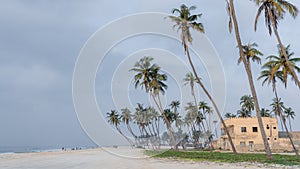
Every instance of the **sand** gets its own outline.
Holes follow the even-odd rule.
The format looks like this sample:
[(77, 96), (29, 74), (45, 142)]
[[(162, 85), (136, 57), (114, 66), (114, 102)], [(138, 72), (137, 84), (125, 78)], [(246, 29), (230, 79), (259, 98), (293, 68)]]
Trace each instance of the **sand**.
[[(268, 166), (261, 164), (239, 163), (230, 164), (228, 163), (200, 162), (185, 161), (170, 159), (156, 159), (145, 156), (140, 149), (133, 149), (126, 147), (121, 147), (117, 148), (102, 148), (83, 150), (69, 151), (47, 152), (30, 153), (8, 154), (0, 154), (0, 168), (3, 169), (67, 169), (136, 169), (205, 169), (226, 169), (224, 168), (238, 169), (275, 168), (283, 168), (282, 166), (272, 165), (273, 166)], [(296, 167), (287, 167), (290, 168), (298, 168)]]

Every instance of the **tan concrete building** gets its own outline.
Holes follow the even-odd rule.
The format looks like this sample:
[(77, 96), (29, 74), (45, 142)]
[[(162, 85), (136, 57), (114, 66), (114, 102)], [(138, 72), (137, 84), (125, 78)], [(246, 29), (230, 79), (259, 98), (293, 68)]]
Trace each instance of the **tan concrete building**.
[[(264, 151), (264, 146), (263, 141), (258, 123), (257, 117), (251, 117), (247, 118), (230, 118), (225, 120), (225, 123), (228, 128), (230, 134), (237, 151), (241, 152), (254, 151)], [(275, 152), (292, 151), (292, 147), (290, 143), (286, 133), (278, 131), (278, 123), (277, 118), (271, 117), (262, 117), (262, 119), (267, 138), (271, 149)], [(221, 128), (221, 137), (213, 142), (213, 147), (225, 150), (232, 150), (227, 136), (222, 127)], [(293, 140), (295, 143), (298, 150), (300, 143), (300, 132), (292, 132)]]

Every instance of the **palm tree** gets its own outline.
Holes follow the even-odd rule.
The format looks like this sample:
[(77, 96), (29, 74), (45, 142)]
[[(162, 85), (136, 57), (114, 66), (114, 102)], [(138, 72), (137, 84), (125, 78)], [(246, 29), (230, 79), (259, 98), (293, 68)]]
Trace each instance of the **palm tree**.
[(261, 110), (261, 116), (264, 117), (271, 117), (270, 110), (263, 108)]
[[(253, 44), (248, 43), (250, 44), (244, 45), (242, 47), (244, 55), (245, 58), (246, 56), (246, 62), (249, 66), (250, 64), (250, 60), (254, 61), (252, 62), (258, 62), (256, 63), (261, 64), (261, 60), (260, 56), (264, 56), (263, 55), (258, 49), (255, 49), (259, 46), (255, 43), (251, 43)], [(240, 64), (242, 61), (243, 60), (241, 56), (238, 60), (238, 64)]]
[(174, 112), (173, 112), (169, 109), (165, 109), (164, 111), (164, 115), (167, 119), (170, 124), (172, 124), (174, 121)]
[(196, 130), (195, 125), (194, 123), (196, 118), (198, 114), (198, 111), (197, 106), (195, 106), (192, 102), (188, 102), (187, 105), (186, 107), (185, 105), (185, 109), (187, 113), (186, 114), (185, 121), (189, 124), (191, 125), (192, 129), (192, 131), (195, 131)]
[(272, 99), (273, 102), (269, 105), (272, 107), (271, 112), (275, 114), (275, 115), (279, 117), (281, 124), (282, 131), (284, 129), (283, 127), (283, 123), (282, 112), (285, 107), (284, 106), (283, 101), (282, 103), (281, 98), (276, 98), (276, 97)]
[(234, 28), (234, 29), (236, 40), (238, 45), (239, 53), (240, 58), (241, 58), (245, 68), (247, 75), (252, 96), (254, 100), (254, 104), (256, 112), (256, 114), (263, 141), (267, 156), (269, 159), (273, 159), (272, 153), (269, 145), (265, 131), (262, 120), (259, 106), (255, 88), (253, 80), (251, 71), (250, 66), (247, 62), (243, 48), (243, 47), (240, 34), (236, 16), (234, 6), (233, 0), (229, 0), (229, 3), (227, 0), (227, 7), (229, 15), (229, 31), (231, 32), (233, 26)]
[(295, 113), (290, 106), (289, 108), (285, 108), (284, 111), (285, 114), (289, 121), (290, 131), (292, 131), (291, 119), (294, 119), (295, 115)]
[(120, 116), (116, 110), (110, 110), (112, 111), (108, 112), (107, 113), (108, 122), (113, 125), (122, 136), (129, 142), (131, 146), (133, 146), (133, 142), (124, 134), (123, 133), (120, 128), (119, 126), (120, 124)]
[[(267, 59), (270, 59), (269, 61), (265, 63), (262, 67), (263, 69), (259, 77), (258, 76), (258, 80), (263, 79), (262, 83), (262, 87), (267, 81), (269, 86), (270, 83), (272, 83), (272, 89), (275, 95), (275, 98), (278, 104), (279, 101), (277, 91), (277, 86), (276, 84), (278, 80), (282, 81), (283, 83), (283, 74), (281, 70), (275, 69), (274, 71), (274, 69), (276, 66), (276, 61), (271, 59), (275, 59), (273, 58), (276, 56), (268, 56)], [(273, 111), (275, 115), (279, 117), (280, 112), (273, 110)], [(281, 118), (279, 118), (281, 123), (282, 129), (283, 127), (282, 123)], [(276, 110), (278, 110), (278, 109), (275, 103), (275, 106)]]
[(153, 131), (155, 136), (159, 137), (159, 115), (157, 111), (152, 107), (150, 106), (151, 107), (147, 107), (146, 110), (149, 117), (149, 118), (151, 125)]
[[(298, 71), (296, 72), (300, 73), (300, 67), (299, 67), (295, 64), (298, 62), (300, 62), (300, 58), (293, 58), (294, 52), (290, 52), (290, 45), (288, 45), (285, 49), (287, 56), (288, 56), (288, 60), (286, 60), (282, 53), (280, 49), (278, 49), (279, 56), (271, 55), (266, 58), (270, 60), (264, 65), (268, 65), (272, 66), (271, 72), (270, 76), (269, 81), (276, 76), (276, 73), (282, 73), (282, 80), (286, 88), (287, 86), (287, 79), (288, 75), (292, 75), (292, 71), (288, 65), (288, 61), (289, 62), (292, 69)], [(291, 79), (295, 80), (293, 77), (293, 75)]]
[(175, 125), (178, 129), (179, 130), (181, 130), (181, 126), (183, 125), (183, 121), (179, 113), (174, 113), (174, 117)]
[[(186, 106), (185, 107), (186, 112), (185, 121), (187, 125), (191, 127), (190, 132), (191, 137), (194, 141), (195, 147), (198, 143), (199, 139), (199, 134), (198, 134), (200, 130), (201, 124), (203, 119), (200, 113), (202, 112), (198, 112), (198, 110), (197, 106), (194, 105), (193, 102), (188, 102)], [(198, 130), (196, 129), (196, 125), (198, 126)]]
[(196, 79), (193, 74), (194, 73), (190, 72), (188, 73), (187, 73), (185, 78), (183, 79), (185, 83), (184, 84), (184, 85), (188, 85), (189, 83), (191, 90), (191, 95), (193, 96), (195, 105), (197, 105), (197, 101), (194, 88), (194, 85), (196, 81)]
[(132, 120), (132, 116), (131, 111), (127, 108), (123, 108), (122, 110), (121, 108), (121, 113), (120, 118), (126, 125), (128, 130), (135, 139), (135, 141), (137, 137), (134, 133), (130, 125), (130, 123)]
[(203, 90), (204, 92), (212, 103), (212, 104), (218, 115), (222, 124), (227, 135), (233, 151), (236, 155), (237, 154), (236, 150), (229, 133), (226, 125), (216, 104), (214, 100), (206, 88), (201, 81), (197, 73), (194, 65), (190, 56), (189, 50), (188, 43), (192, 43), (193, 39), (191, 35), (190, 30), (191, 28), (201, 33), (204, 33), (204, 28), (202, 23), (196, 21), (201, 17), (202, 14), (193, 15), (192, 16), (191, 11), (196, 9), (196, 7), (195, 6), (187, 7), (186, 5), (182, 4), (180, 7), (180, 9), (174, 8), (172, 11), (173, 14), (178, 13), (178, 16), (169, 16), (169, 18), (176, 24), (172, 27), (178, 27), (178, 30), (181, 30), (181, 39), (184, 50), (186, 55), (187, 55), (189, 63), (192, 69), (192, 70), (197, 82)]
[(237, 111), (238, 118), (239, 117), (243, 117), (244, 118), (251, 117), (251, 111), (250, 111), (247, 109), (243, 107), (242, 108), (242, 109)]
[(179, 115), (178, 110), (180, 107), (180, 101), (176, 100), (174, 102), (173, 100), (169, 106), (173, 109), (174, 115), (175, 126), (179, 129), (180, 129), (182, 124), (182, 120), (180, 114)]
[(250, 114), (253, 109), (254, 111), (254, 100), (252, 96), (250, 95), (245, 95), (241, 97), (240, 100), (240, 104), (242, 107), (242, 109), (244, 109), (248, 111)]
[(145, 114), (146, 110), (142, 104), (138, 103), (136, 109), (135, 107), (135, 112), (134, 117), (135, 121), (138, 125), (141, 135), (141, 137), (148, 137), (149, 135), (149, 134), (146, 129), (145, 126), (146, 126), (145, 121)]
[(165, 117), (163, 108), (160, 99), (160, 93), (164, 94), (165, 90), (167, 89), (167, 85), (165, 83), (166, 79), (167, 81), (167, 77), (165, 74), (161, 74), (159, 71), (160, 71), (160, 67), (159, 66), (155, 64), (151, 64), (151, 61), (153, 61), (152, 57), (145, 56), (135, 63), (134, 68), (131, 69), (131, 71), (134, 71), (138, 73), (134, 76), (134, 81), (136, 89), (140, 84), (141, 88), (145, 88), (146, 92), (150, 94), (150, 96), (154, 101), (163, 118), (164, 121), (170, 134), (171, 139), (173, 142), (174, 148), (175, 146), (175, 141), (171, 125), (166, 117)]
[(206, 118), (206, 114), (208, 114), (209, 116), (208, 120), (209, 121), (205, 120), (206, 122), (207, 129), (210, 130), (211, 126), (210, 128), (210, 114), (212, 113), (211, 107), (204, 101), (200, 101), (199, 103), (199, 107), (198, 107), (201, 111), (202, 109), (202, 114), (204, 115), (204, 119), (208, 119)]
[[(281, 53), (281, 57), (279, 57), (272, 55), (266, 58), (270, 60), (264, 64), (262, 68), (264, 69), (258, 79), (258, 80), (264, 78), (262, 85), (264, 85), (267, 81), (269, 85), (272, 82), (272, 86), (275, 97), (272, 104), (273, 110), (273, 111), (277, 117), (278, 116), (280, 120), (282, 128), (283, 129), (284, 118), (282, 113), (282, 109), (280, 109), (281, 105), (280, 99), (278, 97), (276, 84), (277, 80), (279, 80), (285, 84), (285, 88), (287, 85), (287, 75), (290, 74), (287, 65), (286, 61), (282, 54)], [(299, 72), (300, 68), (295, 65), (295, 61), (296, 62), (300, 60), (296, 58), (290, 58), (290, 57), (294, 54), (289, 52), (289, 45), (286, 49), (288, 56), (294, 68)], [(298, 154), (297, 150), (293, 147), (295, 152), (298, 156)], [(291, 138), (290, 141), (293, 146), (294, 144)], [(287, 133), (287, 127), (285, 127)], [(280, 51), (279, 49), (279, 53), (280, 55)]]
[(174, 102), (173, 100), (169, 106), (173, 109), (173, 110), (175, 114), (178, 113), (178, 109), (180, 106), (180, 102), (178, 100), (174, 100)]
[[(269, 56), (266, 58), (271, 60), (267, 62), (262, 66), (263, 69), (259, 77), (258, 76), (258, 80), (263, 79), (262, 83), (262, 87), (267, 81), (269, 86), (270, 83), (272, 83), (272, 89), (275, 95), (275, 98), (277, 102), (279, 101), (277, 91), (277, 86), (276, 84), (278, 80), (282, 81), (283, 83), (283, 75), (282, 71), (281, 71), (277, 69), (274, 72), (274, 68), (276, 65), (276, 61), (272, 60), (273, 56)], [(273, 111), (276, 116), (279, 116), (279, 114), (277, 110), (276, 112), (274, 108), (274, 111)], [(279, 118), (281, 123), (282, 129), (283, 127), (282, 123), (281, 118)], [(273, 107), (276, 108), (276, 107), (277, 106)]]
[(298, 11), (297, 7), (290, 3), (284, 0), (255, 0), (256, 4), (259, 6), (258, 9), (255, 20), (254, 27), (255, 31), (256, 31), (258, 19), (262, 12), (264, 11), (265, 17), (265, 23), (270, 35), (271, 35), (272, 31), (273, 30), (278, 41), (280, 50), (283, 55), (283, 57), (287, 60), (286, 65), (289, 69), (294, 80), (295, 80), (296, 84), (299, 88), (300, 90), (300, 83), (298, 77), (295, 72), (292, 66), (292, 63), (289, 61), (288, 54), (282, 42), (278, 32), (277, 30), (278, 26), (279, 20), (284, 18), (285, 13), (287, 12), (294, 18), (298, 15)]
[(282, 71), (277, 69), (275, 71), (274, 68), (276, 65), (276, 61), (273, 60), (273, 61), (270, 59), (274, 58), (269, 56), (268, 59), (269, 57), (270, 61), (264, 64), (262, 67), (263, 71), (262, 69), (260, 76), (259, 75), (258, 80), (263, 79), (262, 83), (262, 87), (267, 81), (269, 86), (270, 83), (272, 83), (272, 88), (276, 98), (278, 98), (276, 84), (277, 80), (279, 80), (283, 82), (283, 75)]
[(274, 98), (273, 101), (270, 106), (272, 106), (272, 112), (273, 112), (279, 116), (286, 132), (287, 132), (288, 137), (292, 145), (293, 149), (297, 156), (298, 158), (299, 156), (298, 151), (295, 146), (288, 129), (288, 127), (287, 127), (285, 118), (283, 114), (283, 110), (285, 109), (284, 103), (281, 100), (281, 98), (277, 99), (279, 98)]

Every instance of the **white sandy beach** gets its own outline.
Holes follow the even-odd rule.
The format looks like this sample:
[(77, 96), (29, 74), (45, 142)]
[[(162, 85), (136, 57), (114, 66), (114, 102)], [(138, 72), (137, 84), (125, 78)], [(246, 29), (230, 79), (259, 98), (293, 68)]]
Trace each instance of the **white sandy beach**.
[[(27, 153), (11, 154), (0, 154), (0, 168), (3, 169), (66, 169), (75, 169), (188, 169), (223, 169), (227, 168), (236, 169), (242, 169), (246, 168), (249, 169), (262, 168), (260, 169), (269, 168), (285, 168), (281, 166), (268, 166), (261, 164), (237, 163), (233, 164), (206, 162), (198, 162), (163, 159), (155, 159), (146, 157), (142, 152), (144, 150), (121, 147), (119, 148), (101, 148), (85, 150), (68, 151), (50, 152)], [(287, 167), (290, 168), (297, 168), (295, 167)]]

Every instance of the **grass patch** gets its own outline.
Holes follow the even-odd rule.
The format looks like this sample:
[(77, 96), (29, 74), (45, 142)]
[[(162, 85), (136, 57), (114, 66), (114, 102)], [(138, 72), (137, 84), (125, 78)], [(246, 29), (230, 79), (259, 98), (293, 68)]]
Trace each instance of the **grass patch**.
[(300, 165), (300, 159), (298, 158), (294, 155), (285, 155), (273, 154), (274, 159), (272, 160), (268, 160), (266, 156), (266, 154), (252, 153), (239, 153), (238, 155), (234, 155), (233, 153), (224, 152), (194, 151), (178, 151), (170, 150), (166, 151), (160, 150), (146, 150), (145, 153), (146, 155), (151, 156), (157, 158), (179, 158), (183, 160), (203, 161), (220, 162), (234, 163), (241, 162), (248, 162), (253, 163), (253, 162), (269, 164), (278, 164), (287, 166), (296, 165)]

